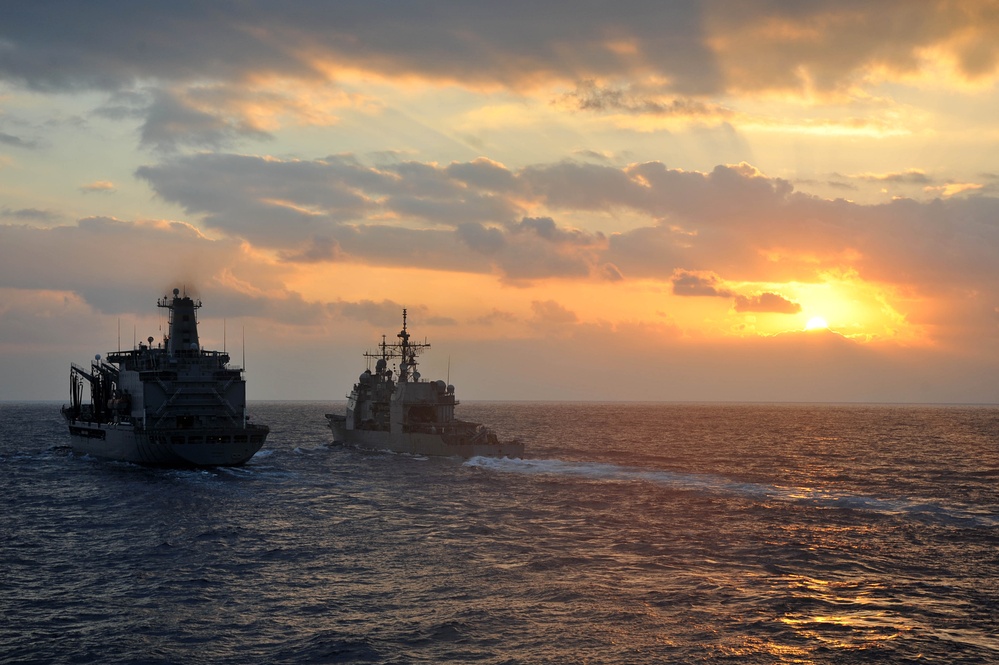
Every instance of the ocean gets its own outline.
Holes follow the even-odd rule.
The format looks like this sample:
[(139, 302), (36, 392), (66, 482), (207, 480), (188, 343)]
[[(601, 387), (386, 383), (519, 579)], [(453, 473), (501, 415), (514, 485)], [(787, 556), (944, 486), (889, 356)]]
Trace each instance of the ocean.
[(0, 403), (0, 663), (591, 663), (998, 663), (999, 648), (999, 408), (949, 406), (596, 403), (463, 403), (458, 416), (492, 425), (503, 437), (520, 436), (528, 445), (526, 459), (445, 459), (360, 451), (332, 445), (323, 415), (343, 402), (261, 402), (252, 405), (254, 420), (272, 426), (267, 444), (246, 466), (230, 469), (160, 470), (72, 455), (57, 403)]

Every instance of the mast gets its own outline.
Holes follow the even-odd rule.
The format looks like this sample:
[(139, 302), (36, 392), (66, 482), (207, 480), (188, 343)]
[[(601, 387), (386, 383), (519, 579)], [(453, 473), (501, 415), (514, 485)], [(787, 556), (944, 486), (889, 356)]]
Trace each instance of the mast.
[(389, 359), (399, 359), (399, 380), (403, 382), (408, 380), (418, 364), (417, 357), (423, 351), (430, 348), (430, 344), (426, 342), (422, 343), (410, 343), (411, 336), (408, 330), (408, 310), (403, 308), (403, 326), (397, 337), (400, 341), (396, 343), (388, 343), (383, 334), (379, 353), (364, 352), (364, 357), (377, 360), (376, 371), (380, 373), (386, 371)]
[(167, 340), (167, 350), (170, 355), (187, 352), (197, 355), (200, 351), (200, 347), (197, 326), (196, 310), (201, 307), (201, 302), (192, 300), (186, 293), (181, 298), (179, 289), (174, 288), (173, 293), (173, 298), (169, 299), (165, 296), (156, 303), (159, 307), (169, 309), (169, 330)]
[(402, 362), (400, 365), (400, 380), (404, 382), (408, 379), (410, 365), (415, 363), (415, 356), (410, 352), (409, 341), (410, 336), (407, 330), (407, 309), (403, 308), (403, 324), (402, 329), (397, 336), (401, 341), (400, 346), (402, 358)]

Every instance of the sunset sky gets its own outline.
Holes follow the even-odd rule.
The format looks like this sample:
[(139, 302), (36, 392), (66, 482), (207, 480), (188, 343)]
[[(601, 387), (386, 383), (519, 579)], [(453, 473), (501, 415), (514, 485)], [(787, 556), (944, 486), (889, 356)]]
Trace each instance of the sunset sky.
[(0, 400), (68, 399), (69, 365), (161, 333), (166, 325), (155, 301), (176, 286), (199, 298), (202, 346), (229, 350), (236, 364), (246, 363), (251, 399), (342, 399), (364, 367), (363, 352), (399, 330), (404, 306), (413, 336), (432, 342), (421, 368), (426, 378), (448, 377), (465, 400), (494, 399), (764, 401), (999, 402), (999, 2), (957, 0), (618, 2), (173, 2), (10, 2), (0, 10)]

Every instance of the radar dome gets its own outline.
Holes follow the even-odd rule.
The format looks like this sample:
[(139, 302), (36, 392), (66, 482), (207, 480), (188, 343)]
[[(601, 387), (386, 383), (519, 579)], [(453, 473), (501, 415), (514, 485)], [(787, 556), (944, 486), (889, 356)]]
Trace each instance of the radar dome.
[(376, 362), (376, 370), (379, 371), (384, 371), (386, 368), (387, 364), (386, 360), (384, 358), (380, 359)]
[(449, 384), (447, 387), (447, 393), (452, 394), (454, 394), (455, 390), (455, 388), (453, 384)]

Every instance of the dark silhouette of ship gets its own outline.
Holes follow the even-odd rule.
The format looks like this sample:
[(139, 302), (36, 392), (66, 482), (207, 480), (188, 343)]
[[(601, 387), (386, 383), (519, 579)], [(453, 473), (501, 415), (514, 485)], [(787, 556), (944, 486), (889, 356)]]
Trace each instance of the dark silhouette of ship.
[[(397, 335), (399, 342), (390, 344), (383, 338), (377, 353), (365, 353), (370, 367), (359, 377), (349, 396), (345, 414), (326, 414), (335, 441), (361, 448), (434, 456), (459, 456), (467, 458), (476, 456), (523, 457), (524, 445), (520, 440), (500, 441), (493, 431), (481, 424), (455, 418), (456, 399), (454, 386), (441, 380), (425, 382), (417, 369), (417, 357), (429, 344), (411, 342), (407, 326), (407, 312), (403, 309), (403, 329)], [(397, 372), (388, 366), (392, 360), (399, 360)], [(374, 372), (370, 366), (374, 360)]]
[[(172, 298), (164, 296), (156, 305), (169, 310), (169, 331), (162, 343), (154, 347), (152, 337), (131, 350), (107, 353), (104, 359), (98, 354), (87, 369), (73, 364), (71, 370), (71, 404), (61, 409), (69, 428), (72, 450), (95, 457), (157, 466), (180, 467), (234, 466), (245, 464), (263, 445), (270, 430), (266, 425), (250, 424), (246, 411), (245, 381), (242, 368), (229, 366), (229, 357), (225, 352), (201, 350), (199, 343), (196, 313), (201, 304), (174, 288)], [(90, 401), (84, 401), (84, 384), (89, 386)]]

